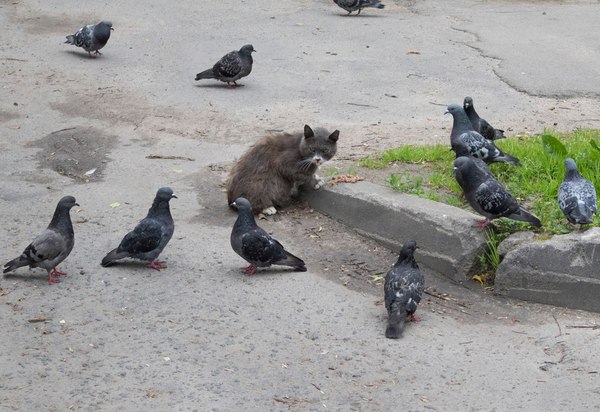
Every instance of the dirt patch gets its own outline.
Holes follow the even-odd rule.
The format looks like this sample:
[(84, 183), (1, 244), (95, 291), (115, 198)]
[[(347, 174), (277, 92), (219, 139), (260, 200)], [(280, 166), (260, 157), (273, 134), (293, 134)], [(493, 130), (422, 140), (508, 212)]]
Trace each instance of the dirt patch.
[(83, 183), (100, 180), (104, 169), (109, 160), (108, 155), (117, 142), (117, 136), (105, 134), (99, 130), (91, 127), (73, 127), (54, 132), (28, 145), (30, 147), (37, 147), (41, 149), (36, 156), (40, 168), (46, 168), (51, 169), (62, 175), (68, 176), (74, 180)]

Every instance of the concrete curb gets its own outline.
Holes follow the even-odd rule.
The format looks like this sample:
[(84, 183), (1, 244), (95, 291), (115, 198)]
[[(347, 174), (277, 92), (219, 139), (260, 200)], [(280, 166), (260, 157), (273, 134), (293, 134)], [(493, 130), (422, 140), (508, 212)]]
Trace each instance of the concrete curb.
[(485, 248), (485, 232), (472, 227), (474, 219), (481, 217), (462, 209), (410, 195), (395, 192), (385, 187), (366, 182), (352, 184), (327, 185), (317, 191), (309, 191), (304, 195), (312, 208), (337, 220), (361, 234), (376, 241), (393, 250), (398, 251), (405, 240), (412, 239), (416, 240), (419, 248), (419, 264), (442, 274), (453, 280), (460, 282), (464, 281), (478, 269), (480, 256)]
[(590, 311), (600, 312), (600, 228), (595, 227), (582, 233), (574, 232), (570, 234), (555, 236), (548, 240), (525, 242), (506, 254), (496, 273), (496, 291), (501, 294), (520, 299)]

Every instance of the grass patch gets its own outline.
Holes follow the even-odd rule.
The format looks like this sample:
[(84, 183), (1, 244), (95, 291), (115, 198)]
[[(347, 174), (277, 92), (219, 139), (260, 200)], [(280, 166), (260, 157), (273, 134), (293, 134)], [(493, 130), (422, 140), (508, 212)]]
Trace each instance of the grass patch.
[[(581, 175), (593, 182), (596, 188), (600, 190), (600, 130), (578, 129), (571, 133), (563, 133), (547, 130), (541, 135), (519, 138), (512, 137), (495, 142), (502, 150), (520, 159), (523, 166), (519, 167), (498, 163), (490, 165), (491, 170), (502, 184), (512, 193), (523, 206), (540, 218), (546, 231), (552, 233), (566, 233), (571, 231), (566, 219), (558, 207), (557, 196), (559, 186), (565, 175), (564, 161), (565, 157), (571, 157), (576, 161)], [(455, 181), (452, 164), (454, 159), (454, 153), (449, 150), (449, 145), (421, 146), (405, 145), (361, 160), (360, 165), (367, 168), (378, 169), (384, 168), (395, 162), (420, 165), (417, 172), (392, 174), (386, 181), (393, 189), (457, 206), (468, 207), (463, 199), (461, 187)], [(529, 227), (525, 224), (507, 219), (500, 219), (495, 221), (500, 231), (510, 232)], [(600, 218), (595, 216), (593, 226), (600, 226)]]

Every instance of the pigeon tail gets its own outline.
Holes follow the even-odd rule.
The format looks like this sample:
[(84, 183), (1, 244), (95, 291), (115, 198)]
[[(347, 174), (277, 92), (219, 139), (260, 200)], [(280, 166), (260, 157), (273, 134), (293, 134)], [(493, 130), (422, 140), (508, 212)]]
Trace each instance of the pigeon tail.
[(70, 35), (66, 36), (66, 38), (67, 40), (63, 43), (71, 44), (75, 45), (75, 39), (74, 35)]
[(196, 81), (202, 79), (212, 79), (216, 78), (212, 68), (211, 68), (197, 74), (195, 79)]
[(273, 263), (280, 265), (288, 266), (292, 267), (297, 271), (303, 272), (307, 271), (307, 269), (303, 260), (295, 256), (289, 252), (285, 251), (286, 255), (286, 259)]
[(589, 207), (583, 202), (577, 202), (577, 206), (570, 212), (567, 218), (571, 223), (576, 224), (589, 224), (593, 223), (593, 211), (589, 209)]
[(4, 265), (4, 268), (3, 273), (8, 273), (21, 267), (29, 265), (30, 263), (27, 259), (23, 259), (23, 255), (18, 257), (8, 262)]
[(510, 215), (506, 216), (508, 218), (528, 223), (537, 228), (543, 227), (541, 221), (535, 216), (526, 210), (522, 207), (519, 207), (519, 211)]
[(511, 164), (517, 166), (521, 166), (520, 160), (517, 158), (512, 156), (505, 153), (504, 153), (500, 156), (496, 157), (492, 159), (492, 162), (503, 162)]
[(386, 338), (393, 339), (397, 339), (401, 337), (403, 333), (406, 319), (406, 311), (401, 309), (397, 309), (389, 313), (388, 324), (385, 333)]
[(125, 251), (119, 251), (117, 247), (111, 251), (103, 258), (101, 262), (101, 266), (106, 267), (110, 266), (111, 265), (116, 261), (124, 258), (129, 257), (129, 253)]

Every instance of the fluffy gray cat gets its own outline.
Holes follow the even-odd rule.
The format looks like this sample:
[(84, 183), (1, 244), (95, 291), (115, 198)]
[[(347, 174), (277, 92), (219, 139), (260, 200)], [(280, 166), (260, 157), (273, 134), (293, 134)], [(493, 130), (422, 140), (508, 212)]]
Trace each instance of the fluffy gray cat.
[(227, 186), (227, 196), (229, 205), (240, 196), (249, 200), (255, 213), (261, 212), (267, 215), (276, 214), (276, 207), (283, 207), (291, 203), (298, 194), (300, 186), (310, 184), (316, 189), (320, 188), (324, 183), (315, 173), (320, 165), (334, 156), (337, 150), (338, 130), (331, 133), (322, 128), (311, 129), (308, 125), (304, 125), (304, 133), (290, 134), (282, 134), (263, 137), (242, 155), (231, 171)]

